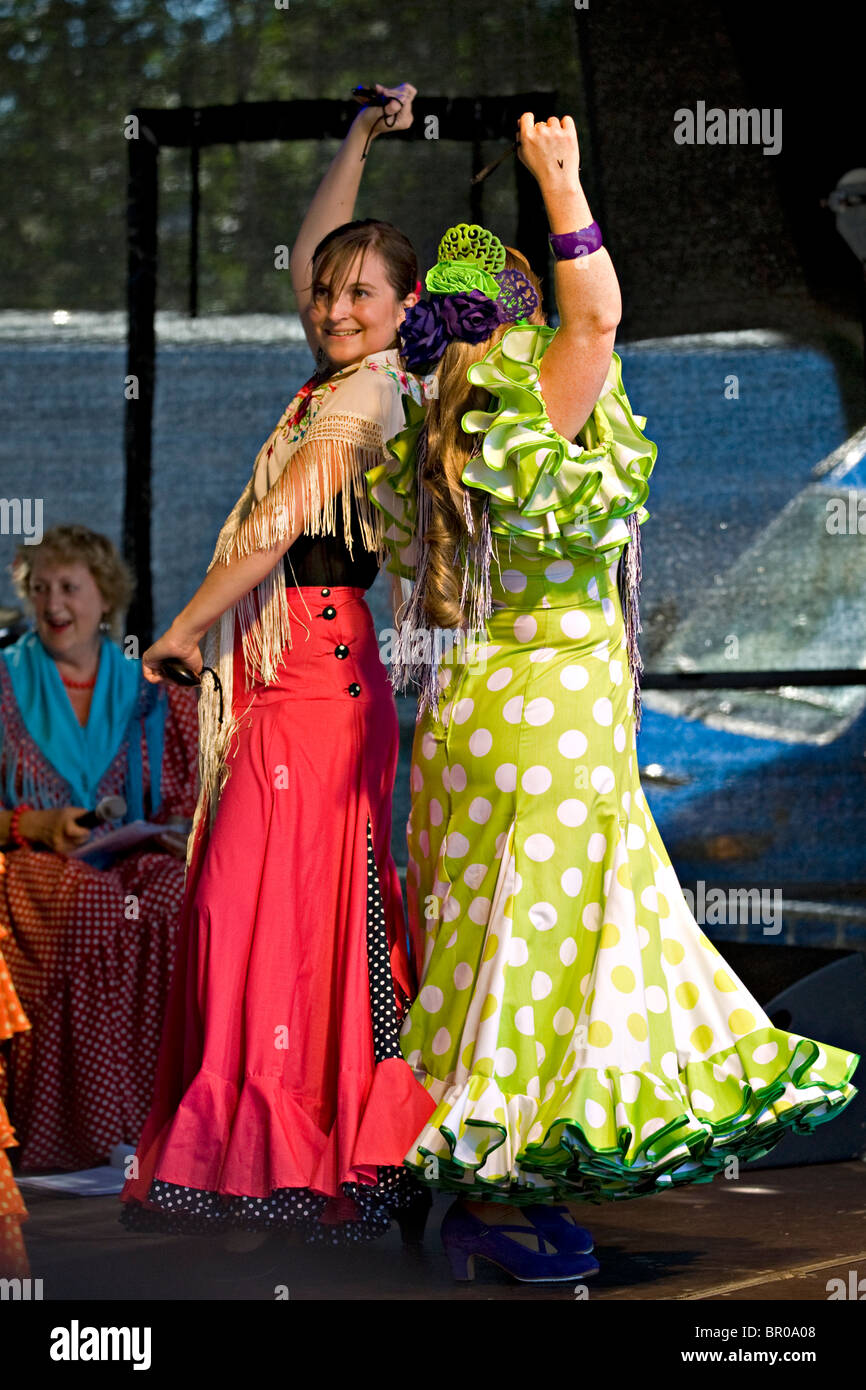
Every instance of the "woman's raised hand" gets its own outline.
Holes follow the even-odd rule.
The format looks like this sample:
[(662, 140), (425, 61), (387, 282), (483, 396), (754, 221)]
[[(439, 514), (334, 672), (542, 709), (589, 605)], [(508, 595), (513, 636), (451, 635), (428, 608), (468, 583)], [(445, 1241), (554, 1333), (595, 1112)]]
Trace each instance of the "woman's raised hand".
[[(389, 130), (409, 129), (414, 119), (412, 105), (417, 89), (407, 82), (391, 88), (376, 82), (374, 90), (383, 95), (388, 95), (391, 99), (384, 108), (377, 105), (371, 105), (364, 108), (361, 114), (366, 118), (374, 137)], [(382, 120), (383, 109), (388, 121)]]
[(572, 117), (567, 115), (560, 119), (553, 117), (544, 122), (535, 122), (533, 113), (527, 112), (520, 117), (518, 124), (518, 157), (536, 179), (542, 189), (575, 188), (579, 184), (580, 154), (576, 129)]

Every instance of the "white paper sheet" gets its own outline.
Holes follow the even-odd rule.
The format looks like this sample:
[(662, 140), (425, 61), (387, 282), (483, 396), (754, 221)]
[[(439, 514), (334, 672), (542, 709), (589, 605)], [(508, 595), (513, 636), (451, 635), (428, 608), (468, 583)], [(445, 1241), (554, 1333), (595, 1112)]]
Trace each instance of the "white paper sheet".
[(131, 1145), (119, 1144), (112, 1149), (110, 1164), (86, 1170), (44, 1175), (15, 1175), (16, 1184), (23, 1189), (28, 1188), (53, 1193), (83, 1196), (103, 1196), (120, 1194), (125, 1182), (124, 1165), (128, 1156), (134, 1155), (135, 1150)]
[(166, 830), (177, 828), (161, 824), (152, 823), (142, 820), (136, 820), (112, 830), (96, 839), (88, 842), (70, 854), (69, 858), (85, 858), (91, 854), (105, 851), (118, 852), (131, 848), (156, 834), (163, 834)]

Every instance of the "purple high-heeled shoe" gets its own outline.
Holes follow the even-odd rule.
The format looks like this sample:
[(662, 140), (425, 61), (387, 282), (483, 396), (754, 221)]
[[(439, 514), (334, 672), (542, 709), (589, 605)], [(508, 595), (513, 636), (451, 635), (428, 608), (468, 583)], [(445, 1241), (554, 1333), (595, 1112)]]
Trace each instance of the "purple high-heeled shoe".
[[(590, 1277), (599, 1271), (598, 1261), (589, 1253), (593, 1245), (591, 1234), (563, 1217), (568, 1208), (534, 1205), (521, 1208), (531, 1225), (488, 1225), (467, 1210), (462, 1200), (458, 1198), (445, 1215), (442, 1225), (442, 1239), (454, 1278), (459, 1281), (473, 1280), (476, 1258), (483, 1258), (501, 1268), (521, 1282), (566, 1282)], [(510, 1238), (509, 1233), (534, 1234), (538, 1242), (537, 1252)], [(546, 1252), (549, 1245), (554, 1253)]]

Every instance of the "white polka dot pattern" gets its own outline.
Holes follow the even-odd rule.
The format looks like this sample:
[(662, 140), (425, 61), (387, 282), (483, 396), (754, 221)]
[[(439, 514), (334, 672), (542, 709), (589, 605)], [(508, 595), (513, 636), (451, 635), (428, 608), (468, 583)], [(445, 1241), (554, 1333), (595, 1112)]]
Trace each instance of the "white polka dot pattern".
[[(638, 780), (631, 677), (614, 566), (586, 560), (512, 560), (503, 586), (492, 571), (494, 599), (502, 604), (488, 623), (494, 651), (482, 675), (467, 668), (458, 673), (460, 706), (473, 709), (425, 767), (419, 753), (436, 717), (427, 712), (417, 727), (415, 762), (423, 766), (423, 786), (413, 792), (410, 831), (410, 911), (450, 884), (428, 929), (433, 943), (402, 1045), (439, 1109), (406, 1159), (423, 1178), (425, 1153), (437, 1154), (440, 1186), (480, 1194), (510, 1190), (537, 1197), (630, 1196), (706, 1173), (698, 1154), (716, 1171), (711, 1125), (719, 1124), (719, 1152), (756, 1153), (758, 1124), (771, 1120), (781, 1138), (784, 1106), (796, 1106), (800, 1097), (754, 1103), (754, 1129), (732, 1141), (728, 1134), (742, 1108), (742, 1078), (732, 1067), (745, 1065), (756, 1092), (771, 1083), (780, 1063), (770, 1020), (713, 949), (687, 908)], [(446, 793), (439, 822), (440, 759), (472, 769), (467, 782)], [(845, 1092), (841, 1054), (836, 1054), (825, 1106), (836, 1106)], [(449, 931), (448, 953), (438, 939)], [(543, 1143), (544, 1162), (532, 1154)]]

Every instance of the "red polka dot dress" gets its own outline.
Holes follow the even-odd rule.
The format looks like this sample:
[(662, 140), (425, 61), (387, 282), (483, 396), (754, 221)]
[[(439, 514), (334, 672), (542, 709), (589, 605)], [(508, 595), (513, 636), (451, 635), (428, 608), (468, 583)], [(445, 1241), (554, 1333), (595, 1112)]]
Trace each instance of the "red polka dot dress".
[[(12, 1038), (8, 1058), (8, 1106), (21, 1148), (22, 1170), (80, 1169), (104, 1162), (117, 1142), (136, 1143), (148, 1113), (183, 895), (184, 862), (150, 843), (103, 869), (40, 848), (17, 848), (5, 855), (6, 872), (0, 879), (0, 931), (6, 930), (3, 952), (15, 988), (32, 1027)], [(153, 820), (193, 816), (197, 791), (197, 713), (195, 692), (168, 686), (161, 769), (161, 805)], [(8, 736), (26, 739), (4, 668), (0, 662), (0, 713)], [(123, 743), (99, 785), (99, 796), (123, 793), (128, 745)], [(52, 785), (58, 806), (71, 802), (65, 785), (48, 763), (39, 768), (41, 785)], [(150, 788), (149, 750), (142, 730), (141, 753), (145, 794)]]

